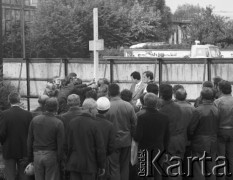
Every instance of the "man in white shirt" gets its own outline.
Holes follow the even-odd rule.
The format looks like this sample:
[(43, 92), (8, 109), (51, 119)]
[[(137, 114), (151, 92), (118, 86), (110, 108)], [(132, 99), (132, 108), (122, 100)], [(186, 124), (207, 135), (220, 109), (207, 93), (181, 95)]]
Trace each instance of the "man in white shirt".
[(132, 101), (135, 105), (137, 101), (137, 99), (139, 99), (144, 90), (146, 86), (146, 84), (141, 81), (141, 76), (139, 72), (135, 71), (132, 73), (131, 74), (131, 78), (133, 83), (132, 84), (130, 90), (133, 93), (132, 97)]

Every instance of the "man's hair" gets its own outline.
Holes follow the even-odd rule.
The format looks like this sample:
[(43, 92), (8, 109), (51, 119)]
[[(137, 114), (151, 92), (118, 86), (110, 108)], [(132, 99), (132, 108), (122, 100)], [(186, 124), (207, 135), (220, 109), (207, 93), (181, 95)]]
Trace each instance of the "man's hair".
[(208, 87), (203, 87), (201, 92), (201, 96), (203, 100), (213, 100), (214, 96), (214, 92), (212, 88)]
[(80, 99), (79, 95), (75, 94), (72, 94), (68, 96), (67, 101), (67, 105), (71, 107), (76, 106), (80, 106)]
[(223, 94), (231, 94), (232, 90), (231, 83), (228, 81), (223, 80), (219, 82), (219, 89), (221, 90)]
[(173, 95), (172, 86), (169, 84), (161, 84), (159, 87), (159, 92), (163, 100), (167, 101), (172, 99), (172, 93)]
[(120, 96), (121, 94), (121, 99), (125, 101), (130, 102), (132, 99), (132, 92), (130, 90), (126, 89), (125, 89), (121, 91)]
[(144, 105), (148, 108), (156, 108), (156, 107), (158, 100), (158, 96), (153, 93), (147, 93), (144, 98)]
[(212, 82), (210, 81), (205, 81), (202, 86), (205, 87), (213, 88), (214, 86)]
[(49, 99), (49, 96), (45, 95), (41, 95), (40, 97), (39, 95), (38, 103), (42, 105), (45, 105), (46, 100)]
[(215, 86), (218, 86), (219, 82), (223, 80), (222, 79), (220, 76), (217, 76), (213, 78), (213, 82)]
[(141, 76), (139, 72), (135, 71), (133, 72), (132, 72), (130, 76), (134, 77), (132, 78), (134, 79), (141, 80)]
[(147, 93), (145, 92), (139, 97), (141, 98), (139, 98), (142, 105), (144, 105), (144, 98)]
[(182, 88), (179, 88), (179, 89), (175, 91), (175, 98), (180, 101), (184, 101), (186, 99), (187, 95), (186, 90)]
[(87, 91), (85, 95), (87, 99), (88, 98), (94, 98), (92, 99), (97, 100), (97, 95), (96, 91), (92, 89), (92, 90)]
[(82, 105), (83, 109), (88, 109), (88, 110), (92, 109), (97, 108), (97, 104), (95, 100), (92, 98), (88, 98), (86, 99), (85, 99)]
[(153, 82), (154, 83), (148, 83), (147, 87), (146, 88), (147, 92), (150, 93), (155, 93), (153, 94), (158, 95), (159, 88), (157, 84)]
[(56, 98), (50, 98), (46, 100), (45, 106), (45, 110), (49, 112), (57, 112), (58, 108), (58, 102)]
[(70, 73), (69, 73), (68, 77), (70, 78), (77, 77), (77, 74), (73, 72), (72, 72)]
[(114, 97), (119, 95), (120, 93), (120, 88), (118, 84), (114, 83), (112, 83), (111, 85), (110, 83), (108, 90), (109, 96)]
[(145, 74), (147, 78), (148, 77), (151, 79), (149, 80), (153, 80), (154, 77), (152, 72), (150, 71), (146, 71), (142, 74)]
[(181, 88), (182, 89), (184, 89), (183, 85), (177, 84), (178, 85), (174, 85), (173, 88), (173, 93), (175, 94), (177, 90)]
[(15, 92), (13, 92), (9, 94), (8, 99), (10, 103), (11, 104), (15, 104), (20, 103), (20, 98), (21, 98), (19, 93)]

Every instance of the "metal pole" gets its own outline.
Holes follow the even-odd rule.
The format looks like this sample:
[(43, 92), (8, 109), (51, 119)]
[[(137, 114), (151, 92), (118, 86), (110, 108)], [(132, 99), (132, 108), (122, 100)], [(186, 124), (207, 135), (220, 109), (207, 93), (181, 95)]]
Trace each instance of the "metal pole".
[(29, 63), (29, 59), (25, 59), (26, 61), (26, 73), (27, 87), (27, 101), (28, 111), (30, 111), (30, 70)]
[(113, 83), (114, 79), (113, 74), (114, 74), (113, 70), (113, 66), (114, 60), (112, 58), (110, 61), (110, 82)]
[(25, 18), (24, 11), (25, 3), (24, 5), (25, 1), (23, 0), (21, 0), (21, 16), (20, 14), (21, 22), (21, 35), (22, 49), (22, 54), (24, 60), (26, 57), (25, 42)]
[(162, 82), (162, 59), (158, 59), (159, 61), (159, 86)]
[(3, 52), (2, 48), (3, 50), (2, 39), (3, 41), (2, 34), (2, 0), (0, 0), (0, 83), (2, 86), (3, 78)]
[(208, 81), (211, 81), (211, 59), (207, 59), (207, 71), (208, 75), (207, 73), (208, 77)]

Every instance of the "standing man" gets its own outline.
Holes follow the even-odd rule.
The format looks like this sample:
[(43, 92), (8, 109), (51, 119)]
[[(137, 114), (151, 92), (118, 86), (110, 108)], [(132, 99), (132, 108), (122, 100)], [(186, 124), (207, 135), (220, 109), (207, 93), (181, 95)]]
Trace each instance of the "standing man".
[[(172, 90), (172, 86), (169, 84), (161, 84), (159, 87), (159, 92), (162, 100), (161, 105), (160, 112), (163, 113), (169, 117), (169, 128), (170, 138), (167, 151), (173, 156), (177, 156), (183, 158), (185, 151), (185, 127), (186, 129), (185, 124), (183, 119), (182, 118), (182, 112), (180, 106), (172, 100), (173, 91)], [(182, 176), (177, 176), (173, 178), (171, 179), (182, 179)], [(172, 173), (174, 172), (170, 172), (168, 173)], [(171, 177), (170, 175), (169, 180)]]
[[(22, 180), (26, 180), (27, 176), (24, 174), (24, 170), (27, 164), (25, 164), (27, 155), (27, 142), (28, 130), (32, 117), (31, 113), (20, 108), (20, 95), (16, 92), (12, 92), (8, 98), (11, 105), (11, 108), (2, 112), (1, 116), (0, 125), (0, 141), (3, 146), (3, 155), (5, 167), (5, 173), (7, 180), (13, 180), (17, 179)], [(18, 178), (16, 176), (18, 173)]]
[[(156, 110), (156, 106), (159, 100), (159, 99), (155, 94), (151, 93), (147, 93), (144, 98), (145, 108), (145, 112), (140, 114), (138, 117), (138, 122), (135, 135), (134, 138), (135, 140), (138, 144), (138, 149), (143, 150), (147, 150), (148, 154), (153, 153), (152, 158), (159, 150), (162, 152), (167, 149), (168, 144), (169, 140), (169, 121), (168, 116), (165, 115), (161, 113)], [(162, 180), (162, 175), (161, 175), (156, 171), (152, 170), (151, 175), (155, 176), (153, 177), (155, 178), (143, 178), (146, 179), (151, 179)], [(150, 169), (152, 168), (147, 168)]]
[[(193, 175), (192, 180), (204, 180), (206, 179), (211, 180), (215, 180), (216, 176), (212, 172), (213, 168), (217, 163), (213, 160), (216, 158), (217, 148), (217, 135), (219, 119), (219, 114), (218, 109), (214, 106), (213, 102), (214, 94), (213, 89), (211, 88), (204, 87), (201, 92), (202, 102), (194, 111), (188, 130), (188, 136), (191, 141), (192, 156), (202, 158), (205, 154), (213, 159), (205, 163), (205, 168), (202, 167), (202, 163), (198, 161), (193, 163)], [(210, 173), (210, 176), (203, 176)]]
[(97, 111), (97, 105), (95, 100), (91, 98), (84, 100), (83, 107), (83, 112), (78, 116), (71, 120), (69, 124), (68, 147), (68, 157), (69, 159), (67, 165), (67, 170), (70, 171), (70, 180), (95, 180), (98, 175), (104, 175), (105, 171), (105, 162), (106, 158), (104, 142), (102, 135), (97, 125), (95, 118)]
[(130, 88), (130, 90), (132, 93), (132, 103), (135, 104), (142, 94), (144, 89), (145, 89), (146, 85), (146, 84), (141, 81), (141, 76), (139, 72), (135, 71), (132, 73), (131, 74), (131, 78), (133, 83)]
[(110, 179), (113, 180), (128, 180), (129, 176), (129, 169), (130, 155), (131, 147), (130, 149), (132, 137), (135, 131), (136, 125), (136, 116), (133, 108), (131, 104), (127, 102), (122, 100), (120, 97), (120, 87), (116, 84), (110, 84), (109, 87), (109, 94), (111, 105), (110, 109), (107, 113), (107, 117), (113, 124), (114, 128), (116, 132), (115, 141), (115, 147), (116, 149), (109, 158), (110, 167), (109, 172), (110, 170)]
[[(233, 117), (232, 119), (233, 113), (233, 98), (231, 94), (232, 90), (231, 83), (223, 80), (219, 82), (219, 89), (221, 96), (217, 99), (214, 102), (219, 111), (220, 119), (219, 118), (218, 135), (218, 155), (221, 156), (226, 156), (229, 162), (229, 172), (233, 173), (233, 153), (232, 155), (233, 149)], [(224, 179), (232, 179), (232, 177), (227, 177)]]
[(62, 156), (63, 145), (64, 135), (64, 127), (62, 121), (56, 118), (55, 115), (58, 109), (58, 103), (56, 98), (51, 98), (46, 101), (45, 108), (46, 112), (44, 114), (34, 117), (30, 125), (28, 137), (28, 151), (29, 161), (32, 162), (34, 158), (35, 175), (35, 179), (38, 180), (48, 179), (51, 180), (59, 180), (59, 162), (61, 162)]

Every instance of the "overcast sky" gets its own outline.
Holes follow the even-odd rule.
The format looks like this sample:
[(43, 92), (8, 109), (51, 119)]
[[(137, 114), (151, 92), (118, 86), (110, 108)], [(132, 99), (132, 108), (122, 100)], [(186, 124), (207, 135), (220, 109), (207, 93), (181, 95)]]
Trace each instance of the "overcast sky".
[(218, 15), (228, 16), (232, 18), (233, 20), (233, 0), (164, 0), (166, 1), (166, 5), (170, 7), (172, 12), (174, 13), (176, 9), (179, 5), (186, 4), (186, 3), (195, 5), (199, 4), (201, 7), (205, 7), (209, 5), (211, 5), (216, 8), (214, 8), (215, 13), (220, 14)]

